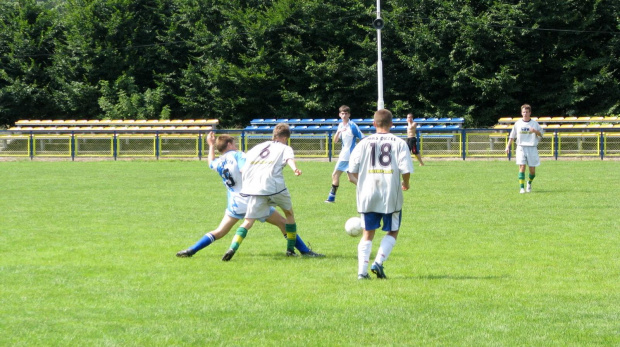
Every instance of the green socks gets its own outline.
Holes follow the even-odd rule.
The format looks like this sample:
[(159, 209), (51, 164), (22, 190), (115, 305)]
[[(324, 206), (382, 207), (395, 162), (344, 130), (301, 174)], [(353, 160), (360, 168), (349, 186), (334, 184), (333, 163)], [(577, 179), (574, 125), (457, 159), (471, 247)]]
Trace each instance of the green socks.
[(237, 230), (235, 235), (232, 241), (230, 248), (234, 250), (235, 251), (237, 251), (244, 238), (246, 237), (248, 230), (240, 226)]
[(286, 224), (285, 227), (286, 232), (287, 236), (287, 251), (293, 251), (294, 253), (294, 249), (296, 241), (296, 224)]
[(525, 180), (525, 173), (523, 172), (519, 172), (518, 176), (519, 180), (520, 188), (524, 188)]

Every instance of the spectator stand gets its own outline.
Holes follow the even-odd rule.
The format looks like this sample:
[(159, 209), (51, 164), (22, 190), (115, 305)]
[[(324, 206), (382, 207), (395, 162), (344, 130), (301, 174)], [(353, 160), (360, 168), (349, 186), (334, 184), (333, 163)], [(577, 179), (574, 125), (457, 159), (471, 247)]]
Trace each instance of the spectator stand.
[[(620, 131), (620, 117), (616, 116), (587, 116), (577, 117), (573, 116), (565, 117), (558, 116), (556, 117), (544, 116), (542, 117), (532, 117), (532, 119), (537, 121), (541, 126), (545, 132), (542, 140), (539, 146), (539, 150), (542, 144), (542, 150), (548, 152), (557, 158), (560, 155), (599, 156), (603, 157), (607, 151), (607, 155), (613, 155), (617, 153), (616, 147), (618, 140), (618, 131)], [(508, 131), (500, 137), (507, 137), (515, 122), (521, 119), (521, 117), (501, 117), (493, 128), (496, 130), (503, 130)]]
[[(306, 150), (305, 147), (295, 148), (300, 157), (307, 156), (316, 156), (317, 152), (327, 151), (329, 160), (340, 153), (332, 138), (337, 130), (340, 119), (334, 118), (324, 118), (302, 119), (298, 118), (284, 119), (268, 118), (264, 119), (253, 119), (244, 130), (245, 137), (242, 142), (242, 150), (250, 148), (252, 139), (257, 137), (264, 138), (264, 133), (271, 133), (277, 123), (288, 123), (293, 133), (292, 139), (310, 142), (304, 140), (319, 139), (320, 147)], [(447, 147), (443, 154), (447, 156), (455, 154), (459, 156), (462, 150), (459, 130), (463, 128), (464, 118), (417, 118), (413, 120), (418, 123), (417, 134), (420, 148), (426, 142), (427, 147)], [(372, 118), (355, 118), (350, 119), (357, 124), (363, 134), (375, 133)], [(393, 118), (392, 132), (402, 137), (406, 137), (407, 123), (406, 118)]]
[(9, 135), (0, 135), (0, 155), (15, 156), (28, 156), (61, 157), (69, 157), (73, 160), (77, 157), (144, 157), (201, 157), (205, 143), (205, 133), (214, 129), (219, 122), (215, 119), (188, 119), (184, 120), (20, 120), (8, 130)]

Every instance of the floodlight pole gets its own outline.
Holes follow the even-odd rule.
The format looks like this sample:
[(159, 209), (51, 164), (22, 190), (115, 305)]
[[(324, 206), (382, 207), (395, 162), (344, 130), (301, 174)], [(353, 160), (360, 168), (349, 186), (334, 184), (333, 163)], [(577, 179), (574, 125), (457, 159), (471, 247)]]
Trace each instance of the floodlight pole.
[(378, 94), (377, 109), (379, 110), (384, 108), (383, 89), (383, 74), (381, 52), (381, 30), (383, 26), (383, 21), (380, 15), (380, 0), (377, 0), (377, 19), (373, 22), (373, 26), (377, 29), (377, 46), (378, 58), (377, 62), (378, 84)]

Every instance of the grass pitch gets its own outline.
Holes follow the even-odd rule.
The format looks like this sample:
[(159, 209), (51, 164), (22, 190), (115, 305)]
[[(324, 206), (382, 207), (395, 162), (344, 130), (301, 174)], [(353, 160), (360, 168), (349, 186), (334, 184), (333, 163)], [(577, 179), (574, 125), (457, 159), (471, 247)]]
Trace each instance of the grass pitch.
[[(324, 259), (285, 258), (285, 241), (274, 227), (260, 223), (254, 227), (231, 262), (219, 260), (230, 244), (232, 233), (187, 260), (173, 256), (219, 224), (225, 207), (225, 191), (217, 174), (207, 169), (206, 162), (169, 161), (97, 162), (0, 162), (0, 346), (176, 346), (193, 345), (252, 346), (467, 345), (471, 346), (572, 345), (620, 345), (620, 161), (544, 161), (538, 170), (531, 194), (518, 194), (517, 165), (507, 161), (427, 161), (427, 167), (415, 166), (411, 189), (405, 196), (403, 227), (395, 248), (385, 266), (388, 280), (357, 281), (357, 240), (343, 232), (344, 221), (356, 214), (353, 185), (342, 181), (336, 204), (325, 204), (334, 163), (299, 161), (303, 176), (295, 177), (286, 169), (300, 236), (317, 251), (328, 255)], [(373, 258), (382, 233), (373, 242)]]

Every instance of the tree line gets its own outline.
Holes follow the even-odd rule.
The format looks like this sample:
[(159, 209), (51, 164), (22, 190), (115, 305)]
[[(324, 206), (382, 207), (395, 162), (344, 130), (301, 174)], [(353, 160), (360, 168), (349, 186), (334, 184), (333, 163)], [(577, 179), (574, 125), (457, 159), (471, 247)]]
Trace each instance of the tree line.
[[(377, 33), (372, 24), (376, 16), (376, 0), (36, 0), (3, 0), (0, 5), (0, 126), (7, 126), (19, 119), (164, 119), (218, 118), (223, 127), (245, 126), (252, 118), (315, 118), (336, 117), (339, 105), (350, 105), (353, 119), (370, 117), (377, 106)], [(468, 126), (490, 126), (503, 116), (518, 116), (520, 104), (531, 103), (534, 115), (606, 115), (620, 113), (620, 2), (613, 0), (450, 0), (383, 0), (380, 9), (386, 25), (381, 32), (385, 106), (401, 117), (412, 111), (416, 116), (464, 117)]]

